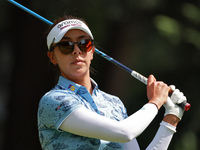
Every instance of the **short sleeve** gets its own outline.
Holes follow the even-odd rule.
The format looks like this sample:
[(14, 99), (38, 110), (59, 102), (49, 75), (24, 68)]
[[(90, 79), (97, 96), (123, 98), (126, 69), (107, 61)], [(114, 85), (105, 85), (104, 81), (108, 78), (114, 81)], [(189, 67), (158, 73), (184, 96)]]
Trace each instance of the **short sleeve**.
[(77, 96), (71, 93), (60, 91), (51, 91), (43, 96), (40, 101), (38, 111), (38, 122), (39, 128), (41, 127), (45, 127), (58, 130), (63, 121), (74, 111), (80, 107), (84, 106)]

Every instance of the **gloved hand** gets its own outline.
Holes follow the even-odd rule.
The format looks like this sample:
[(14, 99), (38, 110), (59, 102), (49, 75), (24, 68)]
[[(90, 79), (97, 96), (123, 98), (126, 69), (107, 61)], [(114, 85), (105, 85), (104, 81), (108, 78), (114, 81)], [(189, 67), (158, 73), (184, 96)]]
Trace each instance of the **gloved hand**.
[(172, 85), (170, 86), (173, 92), (171, 96), (172, 97), (168, 97), (167, 101), (164, 105), (165, 109), (165, 112), (164, 116), (166, 116), (168, 114), (172, 114), (176, 116), (181, 120), (182, 116), (183, 116), (184, 110), (180, 107), (177, 105), (175, 104), (179, 104), (182, 103), (182, 102), (187, 100), (183, 93), (181, 92), (179, 91), (181, 90), (175, 89), (175, 87), (176, 86)]

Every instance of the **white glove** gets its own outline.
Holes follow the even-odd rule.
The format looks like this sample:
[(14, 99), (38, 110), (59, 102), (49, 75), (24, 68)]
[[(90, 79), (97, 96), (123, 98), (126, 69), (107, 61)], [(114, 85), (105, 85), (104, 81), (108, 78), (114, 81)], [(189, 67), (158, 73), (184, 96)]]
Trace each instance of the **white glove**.
[(174, 85), (172, 85), (170, 86), (173, 92), (171, 96), (172, 97), (168, 97), (167, 101), (164, 105), (165, 109), (165, 112), (164, 116), (166, 116), (168, 114), (172, 114), (176, 116), (181, 120), (182, 116), (183, 116), (184, 110), (180, 107), (177, 105), (175, 104), (179, 104), (187, 100), (183, 93), (181, 92), (177, 89), (176, 90)]

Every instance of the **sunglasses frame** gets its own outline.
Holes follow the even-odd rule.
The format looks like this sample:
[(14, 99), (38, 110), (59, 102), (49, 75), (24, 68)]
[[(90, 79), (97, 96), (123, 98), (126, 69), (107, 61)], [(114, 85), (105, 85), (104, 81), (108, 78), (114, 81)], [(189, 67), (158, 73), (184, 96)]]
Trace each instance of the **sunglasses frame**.
[[(51, 46), (50, 51), (51, 53), (55, 48), (57, 45), (61, 53), (66, 55), (72, 53), (74, 51), (74, 45), (77, 44), (77, 45), (82, 52), (89, 52), (92, 48), (91, 49), (87, 51), (83, 51), (79, 45), (80, 44), (82, 40), (86, 40), (87, 42), (87, 40), (91, 41), (92, 45), (93, 48), (94, 44), (94, 40), (90, 39), (83, 39), (77, 42), (65, 41), (64, 41), (57, 43), (53, 46)], [(73, 47), (69, 53), (63, 53), (60, 49), (61, 42), (62, 43), (66, 43), (64, 42), (69, 42), (70, 44), (74, 44), (70, 46), (73, 46)]]

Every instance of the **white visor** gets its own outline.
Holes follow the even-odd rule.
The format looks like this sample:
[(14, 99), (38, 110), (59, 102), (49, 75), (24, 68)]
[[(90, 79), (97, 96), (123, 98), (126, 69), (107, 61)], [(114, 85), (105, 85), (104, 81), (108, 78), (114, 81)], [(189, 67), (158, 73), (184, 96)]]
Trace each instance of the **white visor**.
[(50, 49), (50, 47), (52, 43), (58, 43), (68, 31), (73, 29), (77, 29), (81, 30), (85, 32), (90, 36), (92, 40), (94, 40), (93, 36), (90, 30), (87, 25), (83, 22), (77, 19), (68, 19), (70, 20), (65, 20), (61, 22), (54, 26), (50, 32), (49, 33), (47, 37), (47, 44), (49, 51)]

